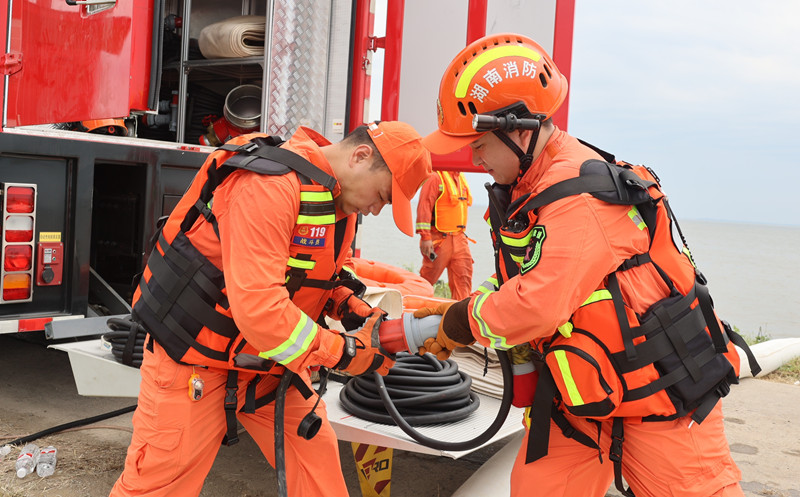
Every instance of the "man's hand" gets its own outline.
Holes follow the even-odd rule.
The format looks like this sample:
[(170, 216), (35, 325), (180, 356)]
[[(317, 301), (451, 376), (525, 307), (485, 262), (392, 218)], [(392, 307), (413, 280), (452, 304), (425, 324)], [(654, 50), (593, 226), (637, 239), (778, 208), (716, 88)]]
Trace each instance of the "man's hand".
[(352, 333), (341, 333), (345, 341), (342, 357), (334, 369), (340, 369), (357, 376), (376, 371), (383, 376), (387, 375), (390, 368), (395, 364), (394, 357), (381, 349), (379, 339), (379, 328), (387, 314), (381, 308), (372, 308), (370, 316), (359, 330)]
[(419, 350), (420, 355), (428, 352), (436, 355), (439, 360), (446, 360), (455, 348), (461, 346), (467, 346), (475, 341), (470, 331), (468, 313), (469, 298), (456, 302), (444, 302), (435, 307), (420, 308), (414, 312), (414, 318), (422, 318), (432, 315), (443, 315), (436, 337), (427, 339)]
[(422, 239), (420, 242), (420, 251), (423, 256), (429, 258), (430, 260), (434, 260), (436, 256), (435, 254), (433, 242), (431, 239)]
[(345, 330), (350, 331), (354, 330), (362, 326), (372, 312), (372, 307), (354, 294), (353, 290), (345, 286), (336, 287), (332, 292), (330, 302), (331, 307), (327, 315), (333, 319), (340, 321)]

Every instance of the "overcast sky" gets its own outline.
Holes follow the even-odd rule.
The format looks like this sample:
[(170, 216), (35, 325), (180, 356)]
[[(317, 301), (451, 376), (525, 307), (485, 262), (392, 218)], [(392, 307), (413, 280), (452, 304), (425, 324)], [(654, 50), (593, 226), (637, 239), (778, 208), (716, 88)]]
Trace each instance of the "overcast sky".
[[(627, 161), (648, 165), (656, 171), (679, 219), (800, 226), (800, 29), (800, 0), (671, 0), (667, 2), (624, 0), (576, 0), (568, 132)], [(491, 179), (484, 174), (469, 174), (476, 203), (487, 203), (483, 183)]]
[(600, 2), (576, 0), (569, 122), (570, 133), (613, 153), (626, 161), (647, 164), (656, 170), (679, 218), (800, 226), (800, 9), (800, 2), (786, 0), (746, 1), (673, 0), (669, 2), (647, 2), (608, 0)]
[[(788, 0), (715, 0), (674, 0), (667, 2), (608, 0), (576, 0), (568, 132), (627, 161), (651, 166), (659, 175), (679, 219), (800, 226), (800, 14), (800, 2)], [(484, 175), (469, 175), (478, 202), (483, 202)]]

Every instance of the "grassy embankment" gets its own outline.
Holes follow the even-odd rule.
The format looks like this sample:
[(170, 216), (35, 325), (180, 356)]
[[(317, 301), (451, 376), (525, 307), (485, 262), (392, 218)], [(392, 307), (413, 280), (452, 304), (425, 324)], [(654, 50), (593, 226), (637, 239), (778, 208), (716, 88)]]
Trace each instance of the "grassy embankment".
[[(796, 357), (771, 373), (760, 378), (783, 383), (795, 384), (800, 381), (800, 357)], [(760, 329), (755, 336), (750, 335), (746, 333), (742, 333), (738, 328), (734, 326), (735, 331), (741, 334), (749, 345), (752, 345), (770, 340), (771, 338), (769, 334)]]

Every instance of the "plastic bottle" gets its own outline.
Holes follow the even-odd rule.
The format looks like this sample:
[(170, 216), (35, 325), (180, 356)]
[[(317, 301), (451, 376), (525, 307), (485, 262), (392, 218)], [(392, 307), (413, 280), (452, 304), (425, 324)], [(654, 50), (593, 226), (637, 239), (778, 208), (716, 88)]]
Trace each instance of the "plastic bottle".
[(57, 449), (53, 446), (48, 446), (40, 450), (36, 468), (38, 476), (43, 477), (49, 476), (54, 473), (57, 459)]
[(38, 458), (39, 450), (37, 444), (29, 443), (23, 447), (19, 456), (18, 457), (15, 465), (16, 473), (19, 478), (23, 478), (33, 472), (36, 465), (36, 459)]
[(11, 452), (11, 446), (6, 444), (1, 447), (0, 448), (0, 461), (2, 461), (5, 457), (7, 455)]

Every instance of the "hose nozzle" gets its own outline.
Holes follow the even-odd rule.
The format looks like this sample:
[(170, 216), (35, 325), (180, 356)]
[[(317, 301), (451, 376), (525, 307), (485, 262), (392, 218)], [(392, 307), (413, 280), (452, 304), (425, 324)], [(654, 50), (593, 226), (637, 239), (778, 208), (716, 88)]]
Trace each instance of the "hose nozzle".
[(441, 315), (432, 315), (422, 318), (415, 318), (412, 313), (405, 313), (402, 318), (387, 320), (382, 323), (379, 330), (380, 343), (384, 350), (392, 354), (400, 352), (408, 352), (415, 354), (428, 338), (436, 338), (442, 317)]

